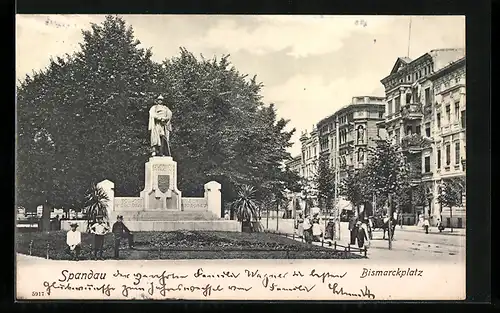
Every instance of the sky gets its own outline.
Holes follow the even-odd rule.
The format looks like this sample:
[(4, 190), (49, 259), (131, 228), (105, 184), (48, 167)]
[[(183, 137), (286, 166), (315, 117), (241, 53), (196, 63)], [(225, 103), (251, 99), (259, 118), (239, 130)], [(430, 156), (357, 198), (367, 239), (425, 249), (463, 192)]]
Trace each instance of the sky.
[[(380, 80), (389, 74), (397, 58), (409, 56), (412, 60), (433, 49), (446, 48), (465, 48), (465, 16), (398, 16), (264, 15), (121, 15), (134, 30), (135, 35), (143, 47), (152, 47), (153, 59), (159, 61), (178, 55), (180, 46), (197, 55), (201, 54), (206, 58), (230, 54), (230, 61), (242, 73), (257, 77), (264, 85), (262, 92), (264, 102), (275, 104), (278, 116), (290, 120), (288, 129), (295, 128), (294, 145), (289, 151), (294, 155), (300, 154), (299, 136), (306, 128), (309, 132), (315, 123), (349, 103), (353, 96), (384, 96), (384, 90)], [(101, 23), (105, 15), (16, 15), (16, 78), (21, 79), (34, 70), (39, 70), (48, 66), (50, 57), (62, 56), (79, 50), (79, 43), (83, 41), (82, 29), (89, 29), (92, 23)]]

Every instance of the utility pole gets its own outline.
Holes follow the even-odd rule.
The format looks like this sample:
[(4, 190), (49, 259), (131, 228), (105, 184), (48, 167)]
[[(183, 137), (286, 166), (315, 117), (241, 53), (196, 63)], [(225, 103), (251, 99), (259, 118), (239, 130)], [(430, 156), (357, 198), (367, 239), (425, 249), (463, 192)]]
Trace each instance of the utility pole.
[(388, 207), (389, 218), (388, 223), (388, 233), (389, 239), (388, 237), (389, 242), (388, 245), (390, 251), (392, 248), (392, 230), (391, 226), (392, 222), (392, 208), (393, 204), (392, 199), (392, 194), (389, 194), (388, 197), (389, 206)]

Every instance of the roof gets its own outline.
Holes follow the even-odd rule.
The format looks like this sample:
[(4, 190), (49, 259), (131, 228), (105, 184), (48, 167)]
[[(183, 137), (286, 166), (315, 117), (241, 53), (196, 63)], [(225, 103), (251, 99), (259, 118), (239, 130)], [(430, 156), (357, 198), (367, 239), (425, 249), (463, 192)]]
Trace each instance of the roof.
[(412, 61), (410, 58), (406, 57), (398, 57), (391, 71), (391, 75), (392, 74), (398, 71), (398, 70), (401, 65), (405, 65), (411, 63)]
[[(343, 106), (333, 113), (324, 118), (320, 120), (317, 124), (318, 125), (341, 113), (347, 109), (352, 107), (353, 108), (358, 106), (369, 105), (380, 105), (385, 107), (385, 103), (368, 103), (362, 102), (354, 103), (351, 99), (351, 103), (348, 104)], [(357, 96), (352, 98), (352, 99), (357, 98), (361, 98), (368, 97), (372, 99), (375, 99), (382, 100), (386, 98), (382, 96)]]
[(428, 76), (430, 80), (431, 79), (435, 79), (443, 75), (457, 67), (459, 67), (463, 65), (465, 65), (466, 57), (464, 56), (465, 57), (459, 59), (455, 61), (450, 63), (444, 67), (433, 73)]
[(423, 59), (423, 58), (430, 57), (432, 58), (437, 56), (445, 52), (458, 51), (465, 53), (465, 50), (462, 48), (442, 48), (440, 49), (435, 49), (428, 51), (430, 52), (425, 53), (414, 60), (411, 59), (407, 57), (398, 57), (389, 75), (385, 77), (381, 80), (382, 83), (389, 77), (393, 74), (397, 72), (400, 66), (403, 65), (405, 66), (411, 63), (416, 62)]

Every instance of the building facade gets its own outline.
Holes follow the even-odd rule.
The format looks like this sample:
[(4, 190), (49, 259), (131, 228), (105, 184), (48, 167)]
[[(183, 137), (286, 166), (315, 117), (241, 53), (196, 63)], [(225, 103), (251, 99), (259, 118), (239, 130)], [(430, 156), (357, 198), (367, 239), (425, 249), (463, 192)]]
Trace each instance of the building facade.
[(462, 200), (463, 207), (444, 208), (440, 206), (437, 200), (437, 196), (440, 192), (440, 186), (443, 181), (451, 178), (462, 177), (466, 177), (466, 60), (465, 57), (453, 63), (432, 74), (429, 79), (432, 84), (434, 93), (434, 99), (432, 109), (433, 121), (432, 130), (434, 138), (434, 148), (429, 158), (434, 159), (432, 173), (434, 200), (432, 211), (433, 216), (442, 218), (443, 224), (448, 227), (452, 226), (460, 228), (466, 226), (466, 210), (465, 199)]
[(287, 168), (296, 173), (300, 176), (303, 176), (302, 171), (302, 159), (301, 155), (298, 155), (284, 162), (286, 167)]
[(320, 147), (319, 146), (319, 141), (318, 132), (316, 126), (314, 125), (310, 133), (306, 131), (302, 132), (300, 139), (301, 145), (301, 164), (302, 170), (301, 175), (307, 180), (314, 180), (317, 173), (317, 170)]
[[(461, 49), (438, 49), (429, 52), (414, 60), (406, 58), (398, 58), (389, 75), (380, 81), (385, 86), (386, 100), (386, 113), (384, 121), (377, 124), (379, 128), (383, 128), (384, 132), (378, 131), (392, 140), (394, 144), (398, 145), (408, 160), (410, 167), (410, 176), (413, 188), (412, 199), (416, 198), (417, 192), (426, 196), (420, 196), (421, 201), (401, 208), (403, 215), (403, 223), (408, 224), (418, 223), (425, 217), (429, 217), (432, 223), (436, 223), (441, 211), (437, 198), (439, 186), (441, 179), (437, 169), (439, 164), (437, 160), (443, 160), (443, 129), (442, 120), (451, 117), (451, 105), (444, 104), (445, 109), (441, 113), (441, 104), (437, 104), (437, 100), (447, 102), (452, 101), (447, 98), (452, 91), (461, 90), (459, 79), (452, 88), (450, 79), (442, 78), (451, 75), (443, 73), (455, 72), (449, 77), (456, 77), (461, 60), (465, 63), (465, 51)], [(451, 129), (444, 132), (446, 139), (449, 131), (452, 139), (459, 137)], [(459, 102), (458, 111), (465, 110), (465, 94), (462, 102)], [(451, 154), (451, 143), (449, 148), (445, 143), (446, 155)], [(457, 226), (465, 221), (456, 219)], [(447, 221), (443, 216), (445, 225)], [(449, 83), (440, 83), (445, 81)]]
[(385, 102), (384, 97), (364, 96), (352, 97), (351, 103), (329, 116), (320, 121), (316, 126), (319, 132), (320, 156), (328, 159), (331, 167), (334, 168), (339, 180), (345, 178), (349, 170), (362, 168), (366, 163), (368, 159), (368, 148), (374, 145), (373, 139), (378, 136), (377, 122), (384, 120)]

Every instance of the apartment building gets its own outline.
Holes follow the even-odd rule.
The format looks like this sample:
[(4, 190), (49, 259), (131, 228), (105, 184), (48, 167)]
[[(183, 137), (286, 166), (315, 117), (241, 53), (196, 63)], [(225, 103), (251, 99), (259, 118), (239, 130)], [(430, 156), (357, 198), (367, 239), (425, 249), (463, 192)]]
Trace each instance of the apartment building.
[[(425, 204), (413, 207), (402, 208), (405, 217), (404, 224), (412, 224), (426, 216), (431, 219), (431, 223), (435, 223), (441, 215), (441, 209), (437, 200), (439, 185), (442, 181), (441, 172), (438, 168), (442, 167), (441, 162), (451, 160), (452, 145), (459, 144), (459, 158), (463, 152), (465, 161), (465, 131), (459, 131), (457, 127), (460, 123), (452, 113), (456, 111), (459, 116), (463, 110), (465, 115), (465, 49), (437, 49), (429, 52), (414, 60), (406, 58), (398, 58), (388, 76), (380, 81), (385, 86), (386, 100), (386, 113), (384, 121), (377, 124), (379, 128), (385, 130), (380, 132), (392, 139), (393, 143), (399, 146), (410, 164), (410, 177), (415, 188), (423, 186), (426, 191), (428, 199)], [(443, 223), (455, 223), (456, 227), (464, 225), (464, 216), (459, 220), (458, 214), (456, 218), (443, 217)], [(460, 175), (461, 167), (456, 168), (453, 164), (453, 170), (449, 167), (448, 175)], [(463, 72), (463, 79), (455, 79), (459, 74)], [(449, 124), (453, 118), (457, 124)]]
[(336, 170), (339, 174), (339, 179), (343, 179), (347, 174), (348, 170), (362, 168), (366, 163), (368, 159), (368, 147), (375, 145), (373, 139), (378, 136), (377, 122), (384, 120), (385, 102), (385, 98), (381, 97), (367, 96), (357, 96), (352, 98), (351, 102), (334, 113), (318, 122), (317, 127), (319, 131), (320, 156), (328, 159), (330, 166)]

